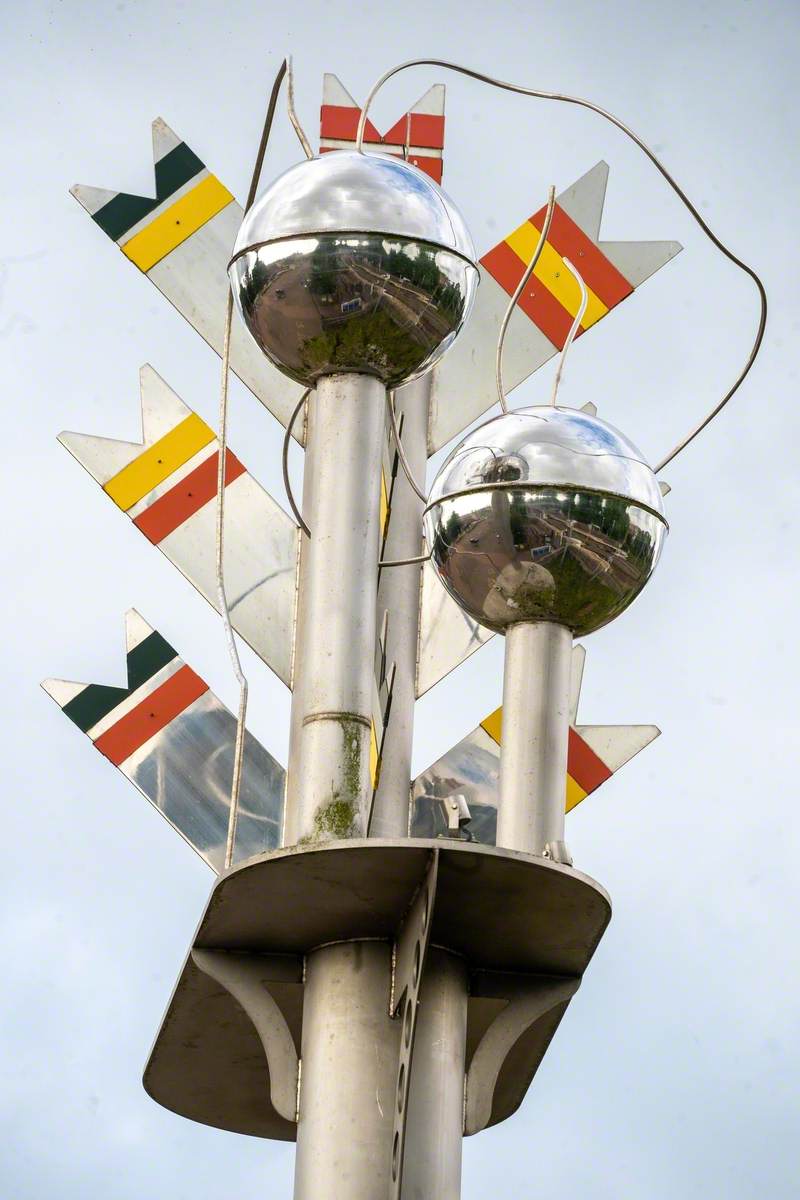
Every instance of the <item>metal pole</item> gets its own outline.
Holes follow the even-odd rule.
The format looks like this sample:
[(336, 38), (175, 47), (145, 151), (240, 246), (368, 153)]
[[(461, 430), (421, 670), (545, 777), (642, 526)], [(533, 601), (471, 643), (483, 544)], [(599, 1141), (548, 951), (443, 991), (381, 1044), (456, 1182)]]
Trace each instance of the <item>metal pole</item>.
[(402, 1200), (460, 1200), (464, 1107), (467, 1006), (467, 973), (464, 961), (455, 955), (432, 947), (428, 952), (421, 991), (412, 1065), (402, 1191)]
[(284, 823), (284, 845), (365, 835), (370, 795), (370, 751), (376, 622), (377, 567), (379, 539), (381, 454), (385, 423), (385, 389), (378, 379), (359, 375), (340, 375), (321, 378), (311, 399), (304, 486), (304, 516), (312, 535), (303, 545), (296, 641), (291, 740)]
[[(381, 570), (377, 600), (379, 622), (388, 609), (387, 662), (396, 664), (390, 717), (385, 739), (378, 790), (375, 798), (370, 833), (378, 837), (402, 837), (408, 834), (410, 779), (416, 680), (421, 578), (421, 566), (409, 565)], [(430, 373), (398, 390), (395, 397), (398, 421), (402, 413), (402, 441), (414, 477), (423, 485), (427, 463), (427, 438), (431, 377)], [(389, 560), (410, 558), (422, 554), (422, 502), (410, 486), (399, 465), (392, 498), (384, 557)]]
[(554, 849), (564, 840), (565, 794), (569, 724), (570, 677), (572, 635), (568, 627), (550, 622), (512, 624), (506, 634), (497, 841), (498, 846), (543, 855), (548, 844)]
[(304, 1002), (294, 1200), (380, 1200), (389, 1194), (391, 1138), (401, 1023), (391, 1021), (388, 1015), (391, 967), (388, 943), (355, 941), (322, 947), (308, 956)]

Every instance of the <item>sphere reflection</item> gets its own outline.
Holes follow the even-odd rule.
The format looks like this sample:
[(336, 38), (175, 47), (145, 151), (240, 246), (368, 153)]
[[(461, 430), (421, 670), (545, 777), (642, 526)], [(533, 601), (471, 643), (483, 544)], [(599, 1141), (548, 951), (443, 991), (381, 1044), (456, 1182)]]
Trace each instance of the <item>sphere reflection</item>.
[(639, 594), (655, 568), (667, 528), (660, 488), (638, 450), (614, 428), (584, 413), (547, 407), (522, 410), (494, 419), (469, 435), (444, 464), (433, 486), (425, 517), (427, 537), (435, 567), (446, 589), (475, 620), (499, 632), (516, 622), (550, 620), (567, 625), (576, 636), (586, 635), (613, 620)]
[(321, 375), (350, 371), (375, 375), (392, 387), (423, 374), (445, 352), (466, 320), (479, 279), (471, 241), (456, 207), (426, 175), (399, 159), (338, 151), (293, 168), (272, 185), (243, 222), (229, 270), (236, 305), (255, 341), (277, 367), (311, 387)]

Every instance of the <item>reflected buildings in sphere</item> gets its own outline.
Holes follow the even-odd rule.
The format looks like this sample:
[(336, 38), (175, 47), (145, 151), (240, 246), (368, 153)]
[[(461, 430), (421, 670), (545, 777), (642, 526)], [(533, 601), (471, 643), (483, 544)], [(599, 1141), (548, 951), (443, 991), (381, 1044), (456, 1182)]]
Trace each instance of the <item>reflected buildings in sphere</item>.
[(357, 372), (376, 376), (391, 388), (423, 374), (446, 351), (467, 319), (478, 282), (472, 240), (456, 207), (428, 176), (407, 162), (386, 156), (342, 151), (300, 164), (278, 178), (245, 218), (237, 240), (229, 270), (236, 305), (245, 324), (261, 349), (286, 374), (310, 387), (325, 374)]
[(499, 633), (520, 621), (553, 621), (567, 626), (575, 636), (584, 636), (610, 622), (636, 598), (655, 568), (667, 529), (660, 487), (640, 452), (617, 429), (584, 412), (548, 407), (524, 409), (497, 417), (472, 432), (448, 458), (434, 482), (425, 515), (426, 533), (436, 571), (450, 594), (476, 620)]

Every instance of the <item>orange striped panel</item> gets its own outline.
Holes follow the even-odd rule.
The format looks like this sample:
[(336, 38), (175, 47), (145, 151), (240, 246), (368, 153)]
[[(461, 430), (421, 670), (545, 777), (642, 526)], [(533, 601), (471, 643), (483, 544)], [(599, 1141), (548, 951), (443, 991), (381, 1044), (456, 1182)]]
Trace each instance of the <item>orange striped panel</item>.
[[(219, 452), (213, 454), (134, 519), (134, 523), (153, 544), (158, 544), (216, 496)], [(226, 486), (245, 473), (245, 468), (229, 449), (226, 456), (225, 482)]]
[[(568, 258), (579, 271), (586, 284), (609, 309), (632, 293), (633, 287), (596, 245), (560, 207), (555, 205), (547, 242), (563, 257)], [(530, 222), (538, 231), (542, 229), (546, 212), (546, 205), (530, 218)]]
[[(532, 276), (518, 301), (518, 306), (558, 349), (562, 348), (571, 327), (573, 318), (540, 280)], [(508, 294), (512, 296), (524, 272), (526, 265), (504, 240), (480, 259), (481, 264)], [(579, 329), (577, 336), (584, 332)]]
[[(320, 137), (333, 139), (355, 141), (361, 110), (356, 107), (322, 104), (320, 115)], [(372, 122), (368, 119), (365, 127), (364, 142), (379, 143), (383, 140)]]
[(444, 115), (425, 114), (412, 112), (401, 117), (390, 130), (386, 132), (381, 140), (388, 144), (396, 143), (441, 150), (444, 145), (444, 129), (445, 119)]
[(142, 745), (161, 730), (208, 690), (208, 685), (188, 666), (184, 665), (149, 696), (126, 714), (94, 742), (95, 747), (115, 765), (119, 766)]
[(594, 790), (611, 777), (613, 773), (580, 736), (574, 728), (570, 727), (569, 733), (568, 766), (569, 773), (576, 782), (587, 794)]

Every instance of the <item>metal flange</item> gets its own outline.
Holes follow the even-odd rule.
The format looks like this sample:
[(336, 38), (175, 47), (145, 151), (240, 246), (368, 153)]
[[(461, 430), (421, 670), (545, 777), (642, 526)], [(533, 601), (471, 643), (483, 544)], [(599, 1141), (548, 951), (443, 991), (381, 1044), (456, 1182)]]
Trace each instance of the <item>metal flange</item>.
[[(600, 885), (578, 871), (550, 860), (488, 846), (444, 840), (364, 839), (285, 849), (248, 860), (222, 876), (214, 888), (166, 1012), (144, 1074), (144, 1086), (153, 1099), (177, 1113), (212, 1126), (273, 1139), (294, 1140), (296, 1125), (277, 1110), (270, 1097), (285, 1093), (285, 1086), (272, 1086), (268, 1071), (283, 1070), (267, 1053), (251, 1016), (223, 982), (200, 969), (191, 951), (226, 951), (251, 957), (250, 984), (263, 987), (279, 1010), (298, 1054), (301, 1045), (304, 955), (329, 942), (379, 939), (392, 943), (434, 852), (438, 851), (438, 876), (429, 943), (463, 956), (472, 980), (467, 1032), (467, 1072), (472, 1088), (467, 1133), (503, 1120), (517, 1109), (565, 1009), (610, 919), (610, 899)], [(505, 1012), (503, 1027), (491, 1034), (493, 1022)], [(527, 993), (540, 999), (519, 1004)]]

